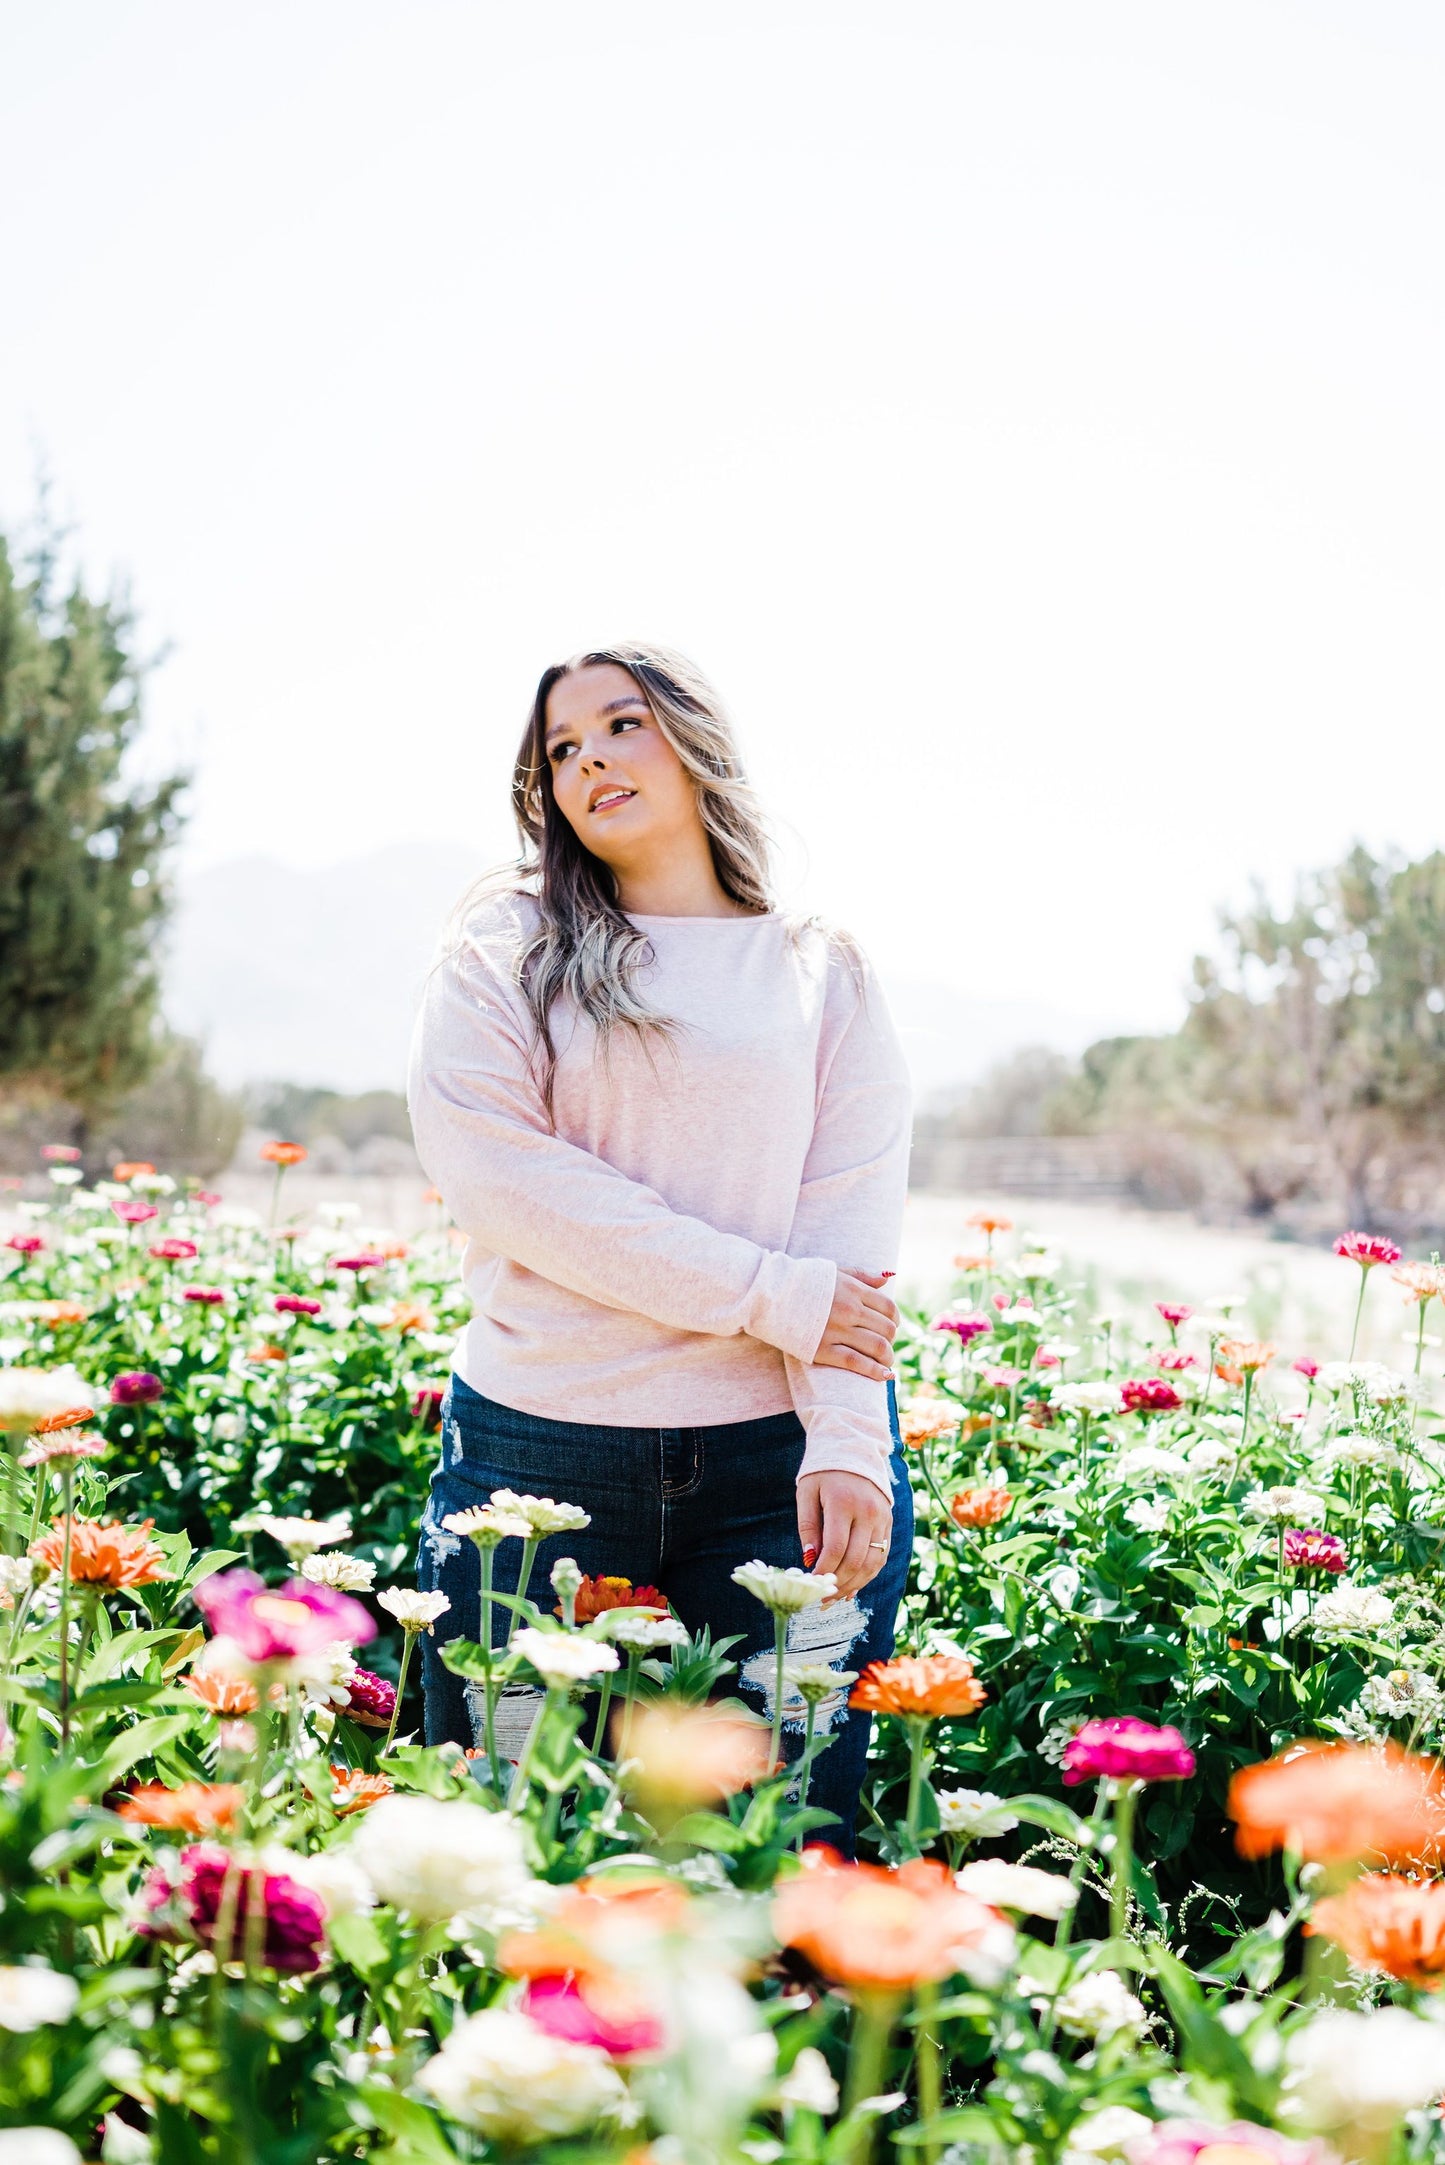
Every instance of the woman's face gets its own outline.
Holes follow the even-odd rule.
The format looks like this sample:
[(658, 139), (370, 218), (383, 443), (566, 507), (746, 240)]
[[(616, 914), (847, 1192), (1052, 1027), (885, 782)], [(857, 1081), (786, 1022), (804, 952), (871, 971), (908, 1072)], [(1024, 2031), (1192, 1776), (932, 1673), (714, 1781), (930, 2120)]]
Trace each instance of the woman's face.
[(694, 787), (633, 678), (616, 663), (590, 664), (556, 681), (547, 699), (545, 748), (556, 804), (587, 849), (615, 870), (635, 870), (701, 825)]

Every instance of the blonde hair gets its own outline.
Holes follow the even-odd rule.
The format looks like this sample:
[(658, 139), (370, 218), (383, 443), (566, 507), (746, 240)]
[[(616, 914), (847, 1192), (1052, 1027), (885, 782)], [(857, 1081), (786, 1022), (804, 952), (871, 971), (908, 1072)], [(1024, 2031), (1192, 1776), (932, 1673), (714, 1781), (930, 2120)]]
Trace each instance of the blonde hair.
[[(633, 679), (695, 788), (698, 810), (721, 887), (736, 903), (761, 914), (775, 908), (771, 879), (771, 847), (759, 801), (746, 776), (733, 723), (716, 691), (693, 662), (665, 647), (636, 641), (583, 652), (542, 672), (515, 762), (510, 795), (523, 846), (519, 861), (485, 875), (465, 893), (452, 919), (453, 948), (464, 940), (467, 918), (478, 902), (500, 893), (529, 893), (538, 907), (540, 924), (516, 957), (516, 980), (532, 1017), (539, 1086), (551, 1112), (556, 1055), (549, 1019), (554, 1002), (565, 995), (595, 1026), (604, 1061), (614, 1031), (628, 1027), (646, 1042), (672, 1040), (678, 1024), (650, 1008), (636, 988), (636, 970), (651, 957), (651, 942), (621, 912), (612, 869), (587, 849), (556, 805), (545, 747), (547, 699), (558, 680), (586, 667), (614, 663)], [(857, 976), (863, 960), (847, 934), (828, 934), (848, 951)], [(793, 936), (817, 918), (788, 921)]]

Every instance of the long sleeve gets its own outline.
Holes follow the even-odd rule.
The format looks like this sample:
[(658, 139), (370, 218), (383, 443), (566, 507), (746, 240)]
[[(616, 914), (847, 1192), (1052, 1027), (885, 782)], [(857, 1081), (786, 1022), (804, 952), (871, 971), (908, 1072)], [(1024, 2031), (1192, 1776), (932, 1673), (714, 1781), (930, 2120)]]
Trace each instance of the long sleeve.
[(724, 1337), (744, 1333), (803, 1361), (815, 1352), (831, 1308), (838, 1273), (826, 1253), (776, 1252), (672, 1210), (660, 1194), (552, 1132), (531, 1067), (522, 1001), (502, 964), (473, 942), (464, 956), (439, 962), (428, 981), (413, 1040), (408, 1096), (417, 1155), (464, 1235), (518, 1265), (608, 1308), (631, 1311), (673, 1328)]
[[(791, 1253), (827, 1256), (839, 1265), (878, 1271), (896, 1268), (907, 1182), (912, 1100), (909, 1074), (883, 995), (869, 973), (865, 998), (848, 988), (853, 1007), (828, 1064), (789, 1244)], [(892, 1448), (886, 1386), (838, 1368), (815, 1366), (788, 1355), (786, 1369), (793, 1400), (808, 1437), (800, 1475), (840, 1470), (868, 1478), (892, 1499), (889, 1464)]]

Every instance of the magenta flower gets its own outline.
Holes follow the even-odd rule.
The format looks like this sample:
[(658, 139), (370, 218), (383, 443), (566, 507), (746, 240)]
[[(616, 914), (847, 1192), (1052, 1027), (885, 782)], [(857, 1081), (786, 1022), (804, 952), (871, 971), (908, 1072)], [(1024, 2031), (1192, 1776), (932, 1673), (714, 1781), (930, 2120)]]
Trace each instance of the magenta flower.
[(42, 1147), (41, 1157), (50, 1162), (70, 1164), (78, 1162), (82, 1156), (81, 1150), (75, 1146), (60, 1144), (49, 1144)]
[(974, 1312), (947, 1310), (935, 1318), (931, 1327), (935, 1330), (951, 1333), (957, 1336), (961, 1344), (965, 1345), (978, 1336), (989, 1333), (993, 1327), (989, 1319)]
[(1066, 1786), (1104, 1777), (1133, 1781), (1180, 1780), (1193, 1774), (1196, 1757), (1179, 1730), (1170, 1725), (1156, 1726), (1133, 1716), (1090, 1719), (1064, 1747), (1063, 1779)]
[(212, 1207), (219, 1204), (224, 1198), (217, 1192), (202, 1190), (195, 1190), (192, 1200), (205, 1207)]
[(114, 1213), (124, 1224), (135, 1226), (148, 1222), (159, 1215), (158, 1206), (139, 1200), (113, 1201), (111, 1206)]
[(1297, 1359), (1292, 1364), (1294, 1371), (1304, 1376), (1307, 1380), (1312, 1381), (1318, 1376), (1320, 1364), (1311, 1357), (1307, 1355)]
[(1225, 2126), (1197, 2121), (1168, 2120), (1128, 2145), (1129, 2165), (1195, 2165), (1202, 2153), (1238, 2161), (1238, 2165), (1335, 2165), (1335, 2153), (1323, 2144), (1292, 2139), (1256, 2123), (1235, 2122)]
[(1178, 1349), (1171, 1349), (1161, 1353), (1158, 1358), (1158, 1365), (1161, 1370), (1173, 1373), (1186, 1371), (1198, 1364), (1197, 1356), (1192, 1353)]
[(332, 1269), (360, 1273), (385, 1266), (387, 1259), (383, 1254), (368, 1251), (352, 1256), (333, 1259)]
[(226, 1290), (217, 1287), (193, 1285), (184, 1288), (182, 1296), (185, 1301), (205, 1305), (218, 1305), (224, 1303), (227, 1298)]
[(1160, 1378), (1127, 1379), (1121, 1386), (1121, 1402), (1124, 1410), (1143, 1414), (1164, 1413), (1178, 1410), (1184, 1402), (1175, 1387)]
[(111, 1383), (109, 1394), (112, 1404), (127, 1405), (153, 1403), (163, 1395), (164, 1386), (161, 1378), (151, 1371), (132, 1371), (120, 1374)]
[(389, 1726), (396, 1703), (396, 1688), (390, 1681), (358, 1668), (348, 1684), (349, 1699), (345, 1711), (349, 1717), (365, 1726), (384, 1728)]
[(273, 1306), (277, 1312), (313, 1316), (321, 1312), (322, 1302), (300, 1296), (284, 1294), (274, 1298)]
[(1024, 1380), (1024, 1370), (1014, 1366), (1001, 1364), (987, 1367), (982, 1371), (981, 1380), (985, 1387), (997, 1391), (1012, 1391), (1017, 1384)]
[(198, 1252), (196, 1244), (186, 1239), (178, 1237), (168, 1237), (150, 1246), (148, 1253), (153, 1259), (171, 1261), (194, 1259)]
[(1191, 1317), (1195, 1312), (1191, 1306), (1164, 1302), (1155, 1302), (1156, 1310), (1171, 1329), (1176, 1329)]
[[(239, 1873), (229, 1954), (237, 1960), (248, 1945), (258, 1908), (265, 1913), (260, 1957), (266, 1966), (283, 1974), (302, 1974), (319, 1968), (325, 1947), (325, 1908), (319, 1896), (286, 1875), (254, 1869)], [(147, 1936), (172, 1940), (192, 1936), (203, 1946), (213, 1949), (232, 1855), (217, 1843), (191, 1844), (180, 1853), (180, 1881), (174, 1885), (164, 1867), (153, 1868), (146, 1881), (142, 1899), (151, 1919), (139, 1928)]]
[(1353, 1261), (1366, 1270), (1382, 1264), (1393, 1265), (1402, 1261), (1402, 1250), (1386, 1237), (1371, 1235), (1356, 1231), (1348, 1231), (1337, 1238), (1333, 1244), (1333, 1253), (1345, 1259)]
[(17, 1233), (10, 1236), (5, 1243), (6, 1247), (23, 1255), (32, 1255), (43, 1250), (44, 1246), (43, 1238), (38, 1235)]
[(1286, 1529), (1283, 1535), (1283, 1553), (1285, 1564), (1293, 1568), (1320, 1568), (1332, 1574), (1343, 1573), (1347, 1568), (1348, 1560), (1345, 1546), (1339, 1537), (1318, 1529)]
[(424, 1432), (430, 1432), (440, 1427), (441, 1409), (445, 1394), (443, 1389), (436, 1387), (422, 1387), (415, 1393), (411, 1408), (413, 1417), (422, 1427)]
[(257, 1574), (243, 1568), (211, 1575), (195, 1589), (194, 1598), (217, 1634), (235, 1642), (247, 1660), (258, 1663), (313, 1653), (339, 1640), (358, 1645), (375, 1637), (376, 1625), (362, 1604), (335, 1590), (297, 1577), (272, 1590)]
[(665, 2039), (664, 2025), (656, 2015), (645, 2009), (628, 2012), (605, 2010), (588, 1999), (575, 1979), (560, 1974), (540, 1976), (529, 1981), (519, 2006), (547, 2034), (575, 2043), (598, 2047), (615, 2059), (626, 2059), (638, 2054), (660, 2050)]

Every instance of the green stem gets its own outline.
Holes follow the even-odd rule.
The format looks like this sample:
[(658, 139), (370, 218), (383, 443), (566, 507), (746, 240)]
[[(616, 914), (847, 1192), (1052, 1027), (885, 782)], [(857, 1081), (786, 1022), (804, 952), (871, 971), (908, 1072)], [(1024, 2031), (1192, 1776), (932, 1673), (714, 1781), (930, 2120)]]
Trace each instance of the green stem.
[[(919, 1985), (916, 1996), (919, 2020), (916, 2032), (917, 2091), (920, 2120), (926, 2128), (939, 2116), (942, 2108), (942, 2075), (939, 2043), (935, 2027), (939, 1994), (935, 1983)], [(937, 2158), (940, 2146), (935, 2141), (925, 2141), (921, 2151), (927, 2165)]]
[(416, 1632), (405, 1629), (403, 1648), (392, 1716), (380, 1756), (385, 1757), (391, 1749), (397, 1729), (412, 1651)]
[(1240, 1455), (1242, 1461), (1247, 1447), (1250, 1415), (1253, 1378), (1254, 1370), (1246, 1369), (1244, 1379), (1244, 1398), (1240, 1444)]
[(612, 1671), (602, 1673), (600, 1681), (599, 1703), (591, 1750), (593, 1757), (601, 1757), (606, 1737), (606, 1725), (612, 1697)]
[(1360, 1287), (1354, 1317), (1348, 1360), (1353, 1363), (1367, 1284), (1368, 1280), (1368, 1266), (1361, 1265)]
[[(856, 2017), (851, 2040), (844, 2099), (845, 2116), (864, 2100), (881, 2094), (889, 2039), (900, 2001), (898, 1994), (861, 1990), (857, 1997)], [(878, 2121), (874, 2114), (853, 2130), (843, 2155), (844, 2165), (865, 2165), (873, 2150)]]
[[(524, 1542), (517, 1591), (518, 1601), (526, 1600), (538, 1543), (538, 1536), (530, 1533)], [(516, 1628), (519, 1612), (516, 1608), (509, 1611), (509, 1621), (505, 1645), (510, 1646)]]
[(774, 1612), (775, 1643), (775, 1678), (774, 1703), (770, 1747), (770, 1770), (777, 1765), (781, 1754), (781, 1747), (785, 1682), (785, 1664), (788, 1621), (783, 1612)]
[(625, 1694), (621, 1733), (617, 1755), (619, 1761), (624, 1760), (628, 1753), (633, 1714), (636, 1684), (641, 1657), (641, 1648), (628, 1648), (626, 1673), (624, 1690)]
[(62, 1749), (68, 1745), (70, 1729), (69, 1650), (68, 1646), (70, 1579), (72, 1532), (71, 1492), (73, 1475), (73, 1461), (62, 1460), (61, 1480), (63, 1523), (60, 1602), (58, 1625), (59, 1649), (59, 1705)]
[(906, 1821), (906, 1832), (916, 1848), (921, 1801), (921, 1792), (925, 1745), (927, 1740), (928, 1724), (926, 1720), (914, 1717), (907, 1720), (910, 1760)]
[[(812, 1766), (808, 1756), (813, 1742), (816, 1717), (816, 1704), (809, 1696), (805, 1702), (804, 1762), (799, 1795), (799, 1809), (806, 1809), (811, 1785)], [(805, 1834), (800, 1830), (793, 1846), (801, 1853)]]
[(1126, 1781), (1120, 1785), (1114, 1816), (1114, 1845), (1112, 1869), (1110, 1923), (1111, 1937), (1122, 1937), (1127, 1930), (1130, 1878), (1133, 1844), (1133, 1831), (1138, 1784)]
[(529, 1729), (518, 1760), (508, 1800), (508, 1811), (515, 1812), (525, 1801), (530, 1780), (530, 1763), (535, 1744), (552, 1702), (553, 1695), (550, 1689), (543, 1696), (543, 1703)]

